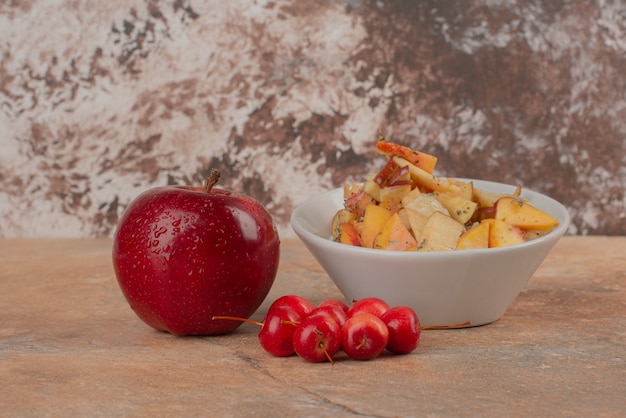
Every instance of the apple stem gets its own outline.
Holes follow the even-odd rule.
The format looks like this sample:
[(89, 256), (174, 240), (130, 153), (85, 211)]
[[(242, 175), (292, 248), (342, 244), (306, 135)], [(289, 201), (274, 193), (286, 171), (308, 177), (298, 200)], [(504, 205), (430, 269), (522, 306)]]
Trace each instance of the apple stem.
[(219, 316), (214, 316), (213, 315), (212, 320), (232, 320), (250, 323), (256, 325), (263, 327), (261, 326), (265, 325), (261, 322), (250, 319), (231, 316), (225, 316), (217, 315)]
[(467, 326), (471, 324), (471, 322), (467, 321), (466, 322), (454, 324), (445, 325), (441, 325), (421, 326), (420, 328), (421, 330), (438, 329), (444, 329), (460, 327)]
[(210, 193), (213, 187), (219, 180), (220, 176), (220, 172), (216, 169), (211, 168), (210, 172), (209, 177), (206, 178), (204, 182), (204, 192), (206, 193)]

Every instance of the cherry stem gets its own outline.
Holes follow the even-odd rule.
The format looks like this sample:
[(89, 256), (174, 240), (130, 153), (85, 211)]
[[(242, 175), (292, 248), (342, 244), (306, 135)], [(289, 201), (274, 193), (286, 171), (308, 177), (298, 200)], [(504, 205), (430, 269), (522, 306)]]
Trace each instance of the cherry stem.
[(250, 323), (256, 325), (263, 327), (262, 326), (264, 325), (263, 322), (256, 321), (251, 319), (237, 317), (231, 316), (223, 316), (217, 315), (219, 316), (214, 316), (213, 315), (212, 320), (232, 320)]
[(421, 331), (422, 330), (437, 329), (444, 329), (460, 327), (467, 326), (471, 324), (471, 322), (467, 321), (466, 322), (454, 324), (444, 325), (420, 326)]
[(209, 177), (206, 178), (204, 182), (204, 192), (206, 193), (210, 193), (213, 187), (219, 180), (220, 176), (220, 172), (216, 169), (211, 168), (210, 172)]
[(320, 341), (319, 346), (319, 347), (323, 349), (323, 352), (326, 357), (331, 364), (331, 365), (334, 364), (334, 360), (333, 359), (328, 352), (324, 343)]
[(367, 339), (365, 338), (363, 338), (355, 348), (358, 350), (362, 348), (367, 342)]

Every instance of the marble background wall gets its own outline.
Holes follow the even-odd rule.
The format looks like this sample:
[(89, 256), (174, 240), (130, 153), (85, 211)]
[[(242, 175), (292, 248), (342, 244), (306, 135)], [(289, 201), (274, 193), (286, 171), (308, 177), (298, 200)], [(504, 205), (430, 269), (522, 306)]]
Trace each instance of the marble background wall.
[(359, 181), (382, 163), (373, 150), (379, 128), (390, 139), (439, 156), (438, 175), (473, 177), (515, 183), (550, 195), (568, 205), (573, 221), (569, 234), (626, 234), (626, 7), (623, 1), (528, 0), (508, 1), (327, 0), (323, 1), (184, 0), (12, 0), (0, 2), (0, 237), (60, 236), (89, 237), (111, 236), (125, 205), (145, 188), (167, 184), (199, 184), (212, 166), (222, 171), (221, 186), (248, 193), (265, 204), (275, 217), (283, 236), (293, 236), (287, 222), (292, 209), (306, 198), (349, 181)]

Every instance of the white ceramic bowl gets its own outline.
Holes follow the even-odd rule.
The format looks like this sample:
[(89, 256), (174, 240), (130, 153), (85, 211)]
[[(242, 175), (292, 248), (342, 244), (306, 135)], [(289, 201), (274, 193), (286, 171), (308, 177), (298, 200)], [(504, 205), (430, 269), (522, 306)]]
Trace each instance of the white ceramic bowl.
[[(295, 209), (291, 217), (291, 226), (348, 301), (374, 296), (381, 298), (393, 306), (402, 305), (410, 306), (416, 311), (422, 325), (444, 325), (470, 322), (471, 326), (483, 325), (498, 320), (510, 305), (560, 238), (564, 235), (568, 227), (570, 219), (566, 208), (556, 200), (536, 192), (522, 189), (522, 197), (529, 200), (533, 205), (555, 217), (561, 224), (542, 237), (520, 244), (507, 247), (439, 252), (402, 252), (362, 248), (334, 242), (330, 238), (331, 223), (334, 213), (344, 205), (342, 187), (309, 199)], [(511, 193), (515, 190), (511, 185), (471, 179), (476, 187), (492, 192)]]

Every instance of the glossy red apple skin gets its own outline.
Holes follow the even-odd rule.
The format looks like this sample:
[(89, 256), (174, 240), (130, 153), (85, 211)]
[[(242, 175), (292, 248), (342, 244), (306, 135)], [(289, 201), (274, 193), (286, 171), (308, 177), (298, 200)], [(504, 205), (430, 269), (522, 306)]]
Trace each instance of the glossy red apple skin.
[(123, 213), (114, 237), (113, 262), (118, 282), (125, 297), (137, 316), (151, 327), (178, 335), (213, 335), (230, 333), (242, 324), (238, 321), (212, 320), (213, 315), (228, 315), (248, 318), (255, 312), (267, 295), (273, 284), (279, 264), (280, 240), (271, 216), (262, 205), (250, 197), (230, 191), (214, 187), (208, 193), (202, 188), (179, 186), (165, 186), (148, 190), (136, 198)]

